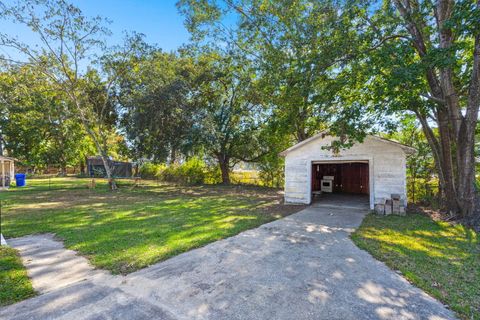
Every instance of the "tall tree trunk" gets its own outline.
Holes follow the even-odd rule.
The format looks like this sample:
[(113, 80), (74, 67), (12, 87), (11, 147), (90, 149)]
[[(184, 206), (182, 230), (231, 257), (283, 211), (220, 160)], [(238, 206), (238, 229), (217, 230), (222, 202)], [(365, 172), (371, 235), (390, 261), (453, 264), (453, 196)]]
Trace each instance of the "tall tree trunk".
[(438, 114), (439, 121), (438, 121), (440, 144), (440, 164), (443, 177), (443, 180), (441, 184), (441, 189), (444, 193), (445, 197), (445, 202), (448, 210), (451, 215), (458, 213), (460, 208), (458, 203), (454, 164), (452, 146), (454, 146), (454, 141), (451, 140), (451, 134), (448, 120), (448, 116), (441, 111)]
[[(427, 81), (432, 99), (437, 103), (437, 124), (439, 131), (439, 141), (433, 134), (425, 118), (420, 115), (420, 120), (428, 141), (432, 148), (439, 175), (441, 188), (447, 203), (447, 207), (451, 214), (460, 215), (467, 224), (474, 225), (480, 223), (480, 216), (475, 207), (476, 202), (474, 149), (475, 143), (475, 133), (478, 117), (478, 111), (480, 104), (480, 32), (477, 28), (474, 32), (474, 46), (471, 78), (468, 85), (468, 96), (463, 115), (459, 95), (460, 90), (456, 87), (453, 66), (428, 67), (425, 71), (425, 77)], [(439, 46), (452, 60), (457, 59), (451, 49), (455, 45), (456, 35), (449, 23), (454, 11), (455, 2), (451, 0), (439, 0), (434, 4), (433, 11), (437, 27), (434, 31), (427, 29), (427, 24), (418, 11), (418, 6), (413, 4), (410, 0), (394, 0), (395, 5), (406, 24), (406, 28), (412, 38), (412, 44), (421, 59), (428, 59), (428, 50), (430, 50), (432, 32), (436, 32)], [(480, 11), (480, 0), (476, 0), (476, 10)]]
[(112, 170), (110, 166), (110, 162), (108, 156), (105, 151), (102, 147), (97, 138), (94, 132), (87, 126), (89, 125), (85, 125), (85, 127), (90, 136), (94, 142), (97, 148), (97, 150), (100, 154), (103, 162), (106, 174), (106, 176), (110, 190), (114, 191), (118, 188), (114, 179), (112, 176)]
[[(474, 147), (467, 139), (475, 139), (466, 137), (463, 141), (459, 139), (457, 146), (458, 152), (457, 156), (458, 180), (458, 195), (459, 205), (462, 215), (468, 224), (474, 225), (480, 222), (479, 217), (475, 217), (475, 199), (476, 195), (475, 184), (475, 170)], [(468, 132), (461, 133), (468, 136)]]
[(230, 162), (228, 157), (224, 155), (218, 155), (217, 157), (219, 164), (221, 172), (222, 182), (222, 184), (229, 184), (231, 183), (230, 178)]
[(75, 94), (68, 90), (64, 90), (70, 97), (74, 103), (76, 108), (79, 113), (81, 122), (88, 134), (92, 139), (96, 147), (97, 151), (100, 155), (105, 168), (106, 176), (110, 190), (114, 191), (118, 189), (117, 185), (112, 175), (112, 170), (109, 163), (109, 159), (106, 153), (106, 148), (103, 148), (96, 134), (89, 124), (88, 118), (85, 113), (81, 105), (79, 100)]
[(86, 172), (85, 167), (86, 169), (85, 163), (83, 159), (83, 157), (80, 161), (80, 171), (81, 175), (86, 175)]
[[(462, 214), (468, 224), (480, 228), (480, 213), (475, 209), (476, 201), (475, 178), (475, 156), (474, 152), (475, 144), (475, 135), (480, 104), (480, 31), (477, 30), (474, 45), (472, 74), (469, 87), (467, 107), (460, 127), (457, 144), (457, 162), (458, 174), (459, 200), (462, 210)], [(477, 6), (476, 10), (480, 12), (480, 0), (477, 0)]]
[(61, 173), (60, 173), (62, 177), (65, 177), (67, 174), (67, 168), (65, 163), (62, 163), (61, 166)]
[(172, 147), (170, 151), (170, 164), (174, 164), (177, 163), (177, 155), (176, 148), (174, 147)]
[(77, 100), (75, 100), (78, 109), (81, 114), (81, 118), (83, 125), (87, 132), (94, 142), (98, 152), (100, 153), (104, 166), (109, 187), (113, 191), (118, 189), (115, 181), (112, 176), (112, 171), (109, 163), (109, 159), (96, 134), (88, 124), (86, 119)]

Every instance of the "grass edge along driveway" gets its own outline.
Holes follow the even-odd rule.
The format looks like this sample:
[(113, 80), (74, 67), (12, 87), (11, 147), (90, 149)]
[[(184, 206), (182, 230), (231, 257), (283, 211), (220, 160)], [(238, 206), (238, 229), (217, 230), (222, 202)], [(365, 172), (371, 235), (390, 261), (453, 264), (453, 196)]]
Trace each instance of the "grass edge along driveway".
[(0, 307), (6, 305), (11, 304), (26, 299), (35, 295), (35, 291), (34, 291), (29, 278), (28, 278), (26, 270), (17, 251), (12, 248), (4, 246), (0, 246)]
[(0, 194), (8, 203), (4, 217), (4, 235), (9, 238), (42, 233), (52, 233), (65, 242), (65, 246), (88, 258), (94, 266), (109, 270), (115, 274), (126, 274), (187, 251), (236, 234), (302, 209), (302, 206), (284, 206), (281, 201), (282, 197), (278, 190), (258, 187), (232, 186), (198, 186), (192, 187), (165, 185), (145, 182), (139, 187), (127, 182), (120, 182), (120, 189), (116, 192), (108, 191), (103, 181), (98, 180), (96, 189), (92, 190), (86, 189), (89, 179), (61, 178), (48, 180), (30, 180), (28, 189), (12, 189), (5, 193)]
[(409, 214), (405, 217), (395, 216), (381, 216), (369, 214), (364, 220), (361, 226), (350, 236), (357, 246), (367, 251), (377, 259), (387, 264), (390, 268), (400, 271), (407, 280), (449, 306), (461, 319), (480, 319), (480, 243), (478, 234), (459, 225), (452, 225), (446, 222), (434, 221), (429, 217), (421, 214)]

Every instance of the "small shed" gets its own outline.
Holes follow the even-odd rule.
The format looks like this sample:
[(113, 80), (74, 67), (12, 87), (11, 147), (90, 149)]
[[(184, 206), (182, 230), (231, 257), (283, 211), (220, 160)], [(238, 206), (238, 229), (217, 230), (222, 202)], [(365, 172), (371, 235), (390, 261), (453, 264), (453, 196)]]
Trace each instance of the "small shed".
[(355, 144), (351, 147), (335, 153), (327, 148), (338, 138), (330, 136), (324, 133), (320, 133), (291, 147), (279, 154), (285, 157), (285, 203), (293, 203), (310, 204), (316, 192), (325, 191), (331, 193), (360, 194), (368, 195), (370, 209), (374, 209), (376, 204), (383, 205), (386, 200), (391, 198), (393, 194), (399, 196), (403, 205), (407, 205), (406, 178), (406, 155), (415, 152), (415, 149), (397, 142), (371, 135), (367, 136), (363, 142)]
[[(112, 176), (118, 178), (128, 178), (132, 177), (132, 163), (130, 162), (116, 161), (109, 159), (108, 162), (112, 172)], [(98, 156), (94, 156), (90, 157), (87, 157), (86, 162), (89, 176), (106, 177), (106, 172), (102, 157)]]
[(15, 163), (16, 159), (12, 158), (13, 157), (0, 156), (0, 190), (5, 189), (9, 187), (11, 182), (14, 178), (15, 170)]

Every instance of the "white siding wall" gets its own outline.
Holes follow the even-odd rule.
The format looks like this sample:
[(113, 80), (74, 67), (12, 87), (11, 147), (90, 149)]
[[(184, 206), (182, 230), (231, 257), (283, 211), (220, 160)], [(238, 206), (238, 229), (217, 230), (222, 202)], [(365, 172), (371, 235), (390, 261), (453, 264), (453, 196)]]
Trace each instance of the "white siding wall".
[(406, 155), (404, 150), (399, 146), (370, 137), (366, 138), (363, 143), (359, 143), (348, 149), (341, 151), (336, 157), (331, 151), (322, 149), (322, 146), (329, 146), (334, 138), (326, 137), (323, 139), (317, 139), (310, 142), (291, 151), (286, 155), (285, 162), (285, 201), (291, 203), (310, 203), (311, 191), (311, 168), (312, 162), (317, 161), (367, 160), (369, 160), (370, 188), (370, 204), (371, 208), (383, 198), (390, 198), (392, 193), (400, 194), (406, 205)]

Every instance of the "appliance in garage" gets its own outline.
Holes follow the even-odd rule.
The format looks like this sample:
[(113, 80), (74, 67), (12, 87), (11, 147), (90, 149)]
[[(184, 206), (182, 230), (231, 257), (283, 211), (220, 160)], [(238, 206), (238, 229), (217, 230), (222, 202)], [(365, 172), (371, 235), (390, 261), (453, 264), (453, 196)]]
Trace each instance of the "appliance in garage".
[(321, 180), (321, 191), (323, 192), (327, 192), (332, 193), (333, 191), (333, 184), (334, 176), (323, 176), (323, 177)]

